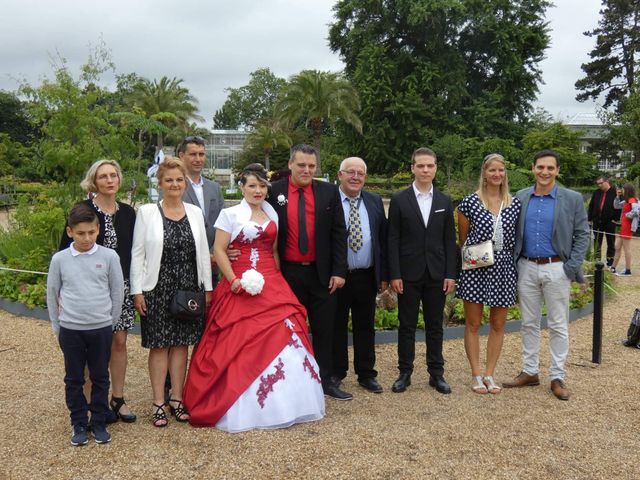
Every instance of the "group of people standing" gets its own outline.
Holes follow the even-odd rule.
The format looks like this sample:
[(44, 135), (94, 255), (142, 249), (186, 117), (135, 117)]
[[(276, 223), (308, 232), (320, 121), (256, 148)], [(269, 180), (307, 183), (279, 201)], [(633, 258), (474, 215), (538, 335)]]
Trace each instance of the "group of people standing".
[[(512, 381), (502, 383), (503, 388), (539, 384), (540, 317), (543, 303), (548, 309), (551, 354), (550, 385), (555, 396), (566, 401), (570, 396), (564, 380), (568, 345), (569, 282), (583, 280), (580, 268), (590, 240), (587, 216), (579, 194), (555, 184), (560, 167), (558, 154), (547, 149), (533, 157), (534, 186), (510, 196), (504, 158), (497, 154), (487, 155), (482, 165), (478, 190), (464, 199), (458, 207), (458, 241), (461, 246), (493, 240), (494, 264), (458, 274), (454, 209), (451, 200), (432, 185), (437, 171), (437, 155), (428, 148), (418, 148), (411, 157), (412, 186), (392, 196), (387, 220), (381, 197), (364, 189), (368, 166), (360, 157), (345, 158), (339, 167), (338, 186), (314, 179), (319, 155), (312, 145), (293, 146), (288, 164), (290, 175), (271, 184), (263, 166), (252, 163), (238, 177), (243, 198), (240, 204), (224, 209), (220, 186), (200, 175), (205, 163), (205, 143), (201, 137), (187, 137), (178, 148), (178, 158), (168, 156), (156, 171), (162, 201), (141, 206), (136, 215), (130, 207), (114, 199), (123, 178), (117, 163), (103, 160), (92, 165), (83, 186), (97, 195), (72, 209), (62, 250), (51, 261), (57, 272), (78, 259), (86, 261), (98, 247), (85, 245), (79, 232), (119, 254), (121, 293), (112, 293), (108, 311), (115, 317), (110, 344), (91, 354), (93, 338), (85, 338), (72, 350), (64, 340), (68, 330), (92, 331), (92, 309), (80, 314), (68, 311), (64, 296), (83, 282), (68, 283), (64, 273), (49, 277), (48, 301), (51, 318), (65, 357), (67, 404), (71, 412), (74, 445), (85, 443), (90, 409), (92, 431), (107, 420), (111, 411), (124, 421), (136, 420), (123, 398), (126, 357), (126, 330), (131, 326), (134, 307), (141, 316), (142, 346), (149, 349), (149, 370), (153, 399), (153, 425), (165, 427), (171, 413), (177, 421), (236, 432), (254, 428), (277, 428), (324, 417), (324, 397), (350, 401), (354, 396), (341, 388), (348, 371), (347, 324), (352, 321), (355, 371), (359, 385), (372, 393), (383, 393), (375, 368), (374, 323), (376, 295), (390, 287), (398, 294), (398, 376), (390, 389), (397, 394), (410, 387), (415, 355), (415, 334), (421, 302), (425, 323), (429, 385), (444, 395), (452, 391), (444, 377), (443, 340), (443, 310), (446, 296), (455, 291), (463, 299), (466, 319), (465, 348), (471, 368), (471, 387), (477, 394), (501, 392), (493, 376), (502, 345), (507, 310), (519, 297), (522, 314), (523, 371)], [(181, 321), (168, 309), (177, 290), (204, 291), (208, 308), (205, 318)], [(486, 367), (481, 369), (478, 332), (484, 306), (491, 308)], [(106, 368), (95, 368), (97, 354), (111, 358), (112, 400), (107, 406), (109, 379)], [(82, 394), (85, 363), (89, 368), (93, 389), (89, 405)], [(88, 235), (86, 222), (77, 222), (79, 208), (85, 220), (95, 214), (97, 228)], [(105, 290), (119, 290), (117, 277)], [(188, 347), (194, 347), (187, 373)], [(94, 269), (105, 270), (102, 261)]]
[[(599, 176), (596, 180), (597, 189), (592, 195), (588, 208), (588, 219), (592, 226), (594, 237), (594, 251), (596, 260), (600, 260), (603, 241), (606, 237), (606, 264), (610, 271), (619, 276), (631, 276), (631, 238), (637, 229), (640, 213), (634, 185), (630, 183), (624, 184), (622, 188), (614, 189), (608, 176)], [(616, 270), (623, 252), (625, 257), (625, 269), (620, 271)], [(619, 234), (615, 234), (619, 225)]]

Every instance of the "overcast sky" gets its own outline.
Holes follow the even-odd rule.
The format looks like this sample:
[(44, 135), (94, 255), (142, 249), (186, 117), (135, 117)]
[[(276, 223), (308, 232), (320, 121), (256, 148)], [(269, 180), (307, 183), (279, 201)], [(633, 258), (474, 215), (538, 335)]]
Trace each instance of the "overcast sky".
[[(199, 101), (200, 113), (211, 128), (213, 113), (225, 102), (225, 87), (240, 87), (248, 82), (250, 72), (268, 66), (277, 76), (288, 77), (304, 69), (341, 70), (341, 60), (328, 47), (327, 36), (334, 0), (63, 0), (2, 0), (1, 9), (4, 20), (0, 33), (0, 89), (16, 90), (20, 78), (36, 85), (42, 77), (51, 77), (50, 57), (59, 52), (73, 69), (86, 62), (89, 44), (97, 44), (100, 34), (111, 51), (117, 73), (134, 72), (151, 79), (164, 76), (181, 78)], [(586, 61), (595, 41), (581, 34), (597, 25), (600, 0), (554, 0), (558, 6), (547, 11), (551, 29), (551, 46), (547, 51), (547, 58), (541, 65), (544, 81), (537, 105), (544, 108), (558, 118), (566, 118), (576, 113), (595, 111), (595, 104), (575, 102), (574, 82), (581, 76), (580, 64)]]

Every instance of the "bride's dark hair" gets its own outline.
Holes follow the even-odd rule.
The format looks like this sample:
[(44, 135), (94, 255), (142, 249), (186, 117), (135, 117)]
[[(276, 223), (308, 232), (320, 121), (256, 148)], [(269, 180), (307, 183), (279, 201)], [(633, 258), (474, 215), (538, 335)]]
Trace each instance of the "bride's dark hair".
[(259, 163), (253, 163), (246, 166), (241, 173), (239, 178), (239, 182), (243, 185), (245, 185), (248, 177), (250, 176), (254, 176), (261, 182), (270, 187), (270, 183), (268, 179), (267, 171), (263, 165)]

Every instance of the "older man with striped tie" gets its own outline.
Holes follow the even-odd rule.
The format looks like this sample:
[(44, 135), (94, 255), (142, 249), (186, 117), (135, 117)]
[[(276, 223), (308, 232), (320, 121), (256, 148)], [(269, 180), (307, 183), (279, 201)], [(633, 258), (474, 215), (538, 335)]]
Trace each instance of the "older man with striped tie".
[(362, 158), (350, 157), (342, 161), (338, 175), (340, 183), (339, 191), (348, 233), (348, 242), (347, 257), (348, 269), (345, 285), (337, 292), (338, 300), (334, 329), (333, 362), (333, 377), (339, 379), (346, 378), (349, 365), (347, 342), (347, 322), (351, 311), (354, 354), (354, 368), (359, 385), (370, 392), (380, 393), (384, 390), (377, 380), (377, 373), (375, 369), (375, 333), (374, 324), (377, 292), (385, 290), (388, 285), (388, 273), (386, 259), (386, 219), (381, 197), (375, 194), (363, 191), (367, 169), (366, 164)]

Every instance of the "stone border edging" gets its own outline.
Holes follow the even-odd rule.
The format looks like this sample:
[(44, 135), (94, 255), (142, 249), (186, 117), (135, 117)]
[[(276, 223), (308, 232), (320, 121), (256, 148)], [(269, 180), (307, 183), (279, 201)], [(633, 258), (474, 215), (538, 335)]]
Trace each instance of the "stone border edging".
[[(24, 316), (40, 320), (49, 321), (47, 309), (38, 307), (31, 309), (21, 303), (8, 300), (0, 297), (0, 309), (16, 315)], [(380, 330), (376, 331), (375, 342), (377, 344), (397, 343), (397, 330)], [(590, 303), (579, 309), (570, 310), (569, 315), (569, 322), (573, 321), (593, 313), (593, 303)], [(464, 337), (464, 325), (453, 327), (444, 327), (444, 340), (458, 339)], [(516, 321), (508, 321), (505, 325), (505, 333), (518, 332), (521, 327), (521, 320)], [(425, 341), (425, 334), (424, 330), (416, 330), (416, 341)], [(133, 328), (128, 331), (133, 334), (140, 334), (140, 325), (136, 323)], [(480, 329), (480, 335), (487, 335), (489, 331), (489, 325), (483, 325)], [(546, 316), (542, 316), (541, 328), (547, 328), (547, 321)], [(352, 336), (349, 332), (349, 345), (352, 345)]]

